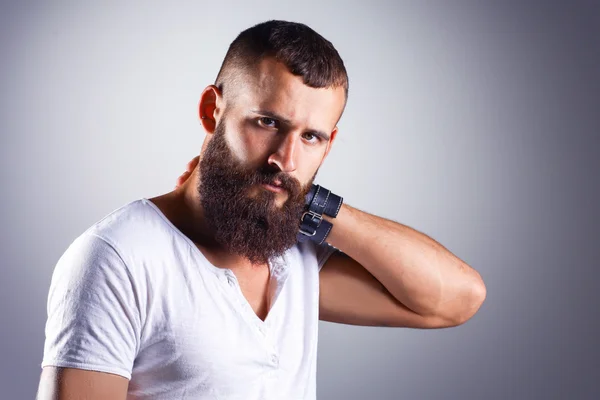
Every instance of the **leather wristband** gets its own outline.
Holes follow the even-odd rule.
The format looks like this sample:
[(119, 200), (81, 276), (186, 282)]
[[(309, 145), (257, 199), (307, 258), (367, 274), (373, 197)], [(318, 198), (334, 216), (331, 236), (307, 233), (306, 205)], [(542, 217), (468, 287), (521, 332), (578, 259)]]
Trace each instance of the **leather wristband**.
[(303, 242), (311, 240), (319, 244), (323, 243), (331, 230), (333, 225), (328, 221), (323, 219), (323, 214), (335, 218), (339, 211), (343, 202), (343, 198), (334, 194), (329, 190), (319, 185), (313, 184), (309, 192), (306, 196), (306, 208), (301, 217), (298, 237), (298, 241)]
[(343, 202), (343, 198), (333, 193), (329, 190), (319, 185), (313, 184), (305, 198), (308, 209), (322, 215), (324, 214), (333, 218), (336, 217)]

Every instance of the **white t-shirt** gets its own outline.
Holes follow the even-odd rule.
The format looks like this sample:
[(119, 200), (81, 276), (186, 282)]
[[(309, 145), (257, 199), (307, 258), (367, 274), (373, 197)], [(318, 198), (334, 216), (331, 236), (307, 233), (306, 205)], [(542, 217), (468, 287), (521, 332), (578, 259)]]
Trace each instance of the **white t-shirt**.
[(91, 227), (72, 243), (57, 263), (51, 281), (47, 309), (46, 337), (42, 366), (68, 367), (113, 373), (130, 379), (127, 399), (316, 399), (316, 357), (318, 333), (319, 270), (335, 248), (310, 242), (299, 243), (270, 265), (271, 274), (270, 291), (272, 304), (265, 322), (257, 316), (243, 295), (233, 272), (229, 269), (217, 268), (208, 261), (193, 243), (176, 228), (152, 202), (142, 198), (119, 208)]

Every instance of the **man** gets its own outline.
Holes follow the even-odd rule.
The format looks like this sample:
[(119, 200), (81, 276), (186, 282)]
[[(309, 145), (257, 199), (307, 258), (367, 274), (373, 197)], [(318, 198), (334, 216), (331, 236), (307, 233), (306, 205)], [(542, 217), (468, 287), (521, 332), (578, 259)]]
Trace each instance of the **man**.
[(347, 101), (348, 81), (343, 62), (331, 43), (305, 25), (271, 20), (242, 32), (231, 44), (215, 83), (204, 90), (199, 103), (200, 121), (207, 134), (198, 158), (192, 160), (174, 191), (155, 198), (137, 200), (109, 214), (74, 241), (55, 267), (49, 295), (46, 339), (38, 399), (314, 399), (318, 320), (360, 325), (423, 328), (440, 328), (460, 325), (473, 316), (485, 299), (485, 287), (479, 274), (431, 238), (401, 224), (357, 210), (343, 203), (343, 198), (313, 182), (338, 133), (337, 125)]

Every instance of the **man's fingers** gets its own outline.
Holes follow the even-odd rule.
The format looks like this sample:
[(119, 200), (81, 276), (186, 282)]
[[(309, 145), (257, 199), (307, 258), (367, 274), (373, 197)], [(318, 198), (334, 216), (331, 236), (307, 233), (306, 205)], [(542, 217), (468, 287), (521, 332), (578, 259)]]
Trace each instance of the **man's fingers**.
[(195, 169), (198, 164), (199, 160), (199, 156), (197, 156), (195, 157), (187, 163), (186, 170), (187, 172), (191, 172)]
[(181, 183), (185, 182), (189, 177), (191, 174), (191, 172), (187, 171), (183, 173), (178, 179)]
[(185, 172), (177, 178), (175, 188), (177, 188), (183, 184), (190, 176), (197, 166), (199, 162), (199, 156), (196, 156), (187, 163)]
[(180, 186), (190, 177), (191, 173), (190, 171), (187, 171), (185, 172), (177, 178), (176, 184), (176, 188)]

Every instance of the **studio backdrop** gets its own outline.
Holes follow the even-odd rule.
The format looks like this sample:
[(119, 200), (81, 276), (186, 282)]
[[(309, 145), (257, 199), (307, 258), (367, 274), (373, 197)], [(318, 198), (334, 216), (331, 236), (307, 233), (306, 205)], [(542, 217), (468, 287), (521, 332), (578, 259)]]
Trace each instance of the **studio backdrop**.
[(0, 398), (34, 399), (41, 370), (48, 289), (54, 265), (70, 243), (88, 227), (113, 210), (133, 200), (169, 192), (188, 161), (199, 153), (204, 136), (196, 110), (202, 89), (213, 82), (229, 44), (240, 31), (265, 20), (280, 19), (306, 23), (333, 43), (344, 60), (350, 79), (349, 99), (336, 142), (315, 181), (344, 196), (346, 204), (415, 228), (438, 241), (480, 273), (487, 287), (487, 299), (475, 317), (457, 328), (434, 330), (360, 327), (320, 322), (317, 389), (318, 399), (600, 399), (599, 249), (600, 161), (600, 7), (597, 2), (361, 1), (223, 1), (118, 2), (4, 1), (0, 6), (0, 176), (2, 199), (0, 213)]

